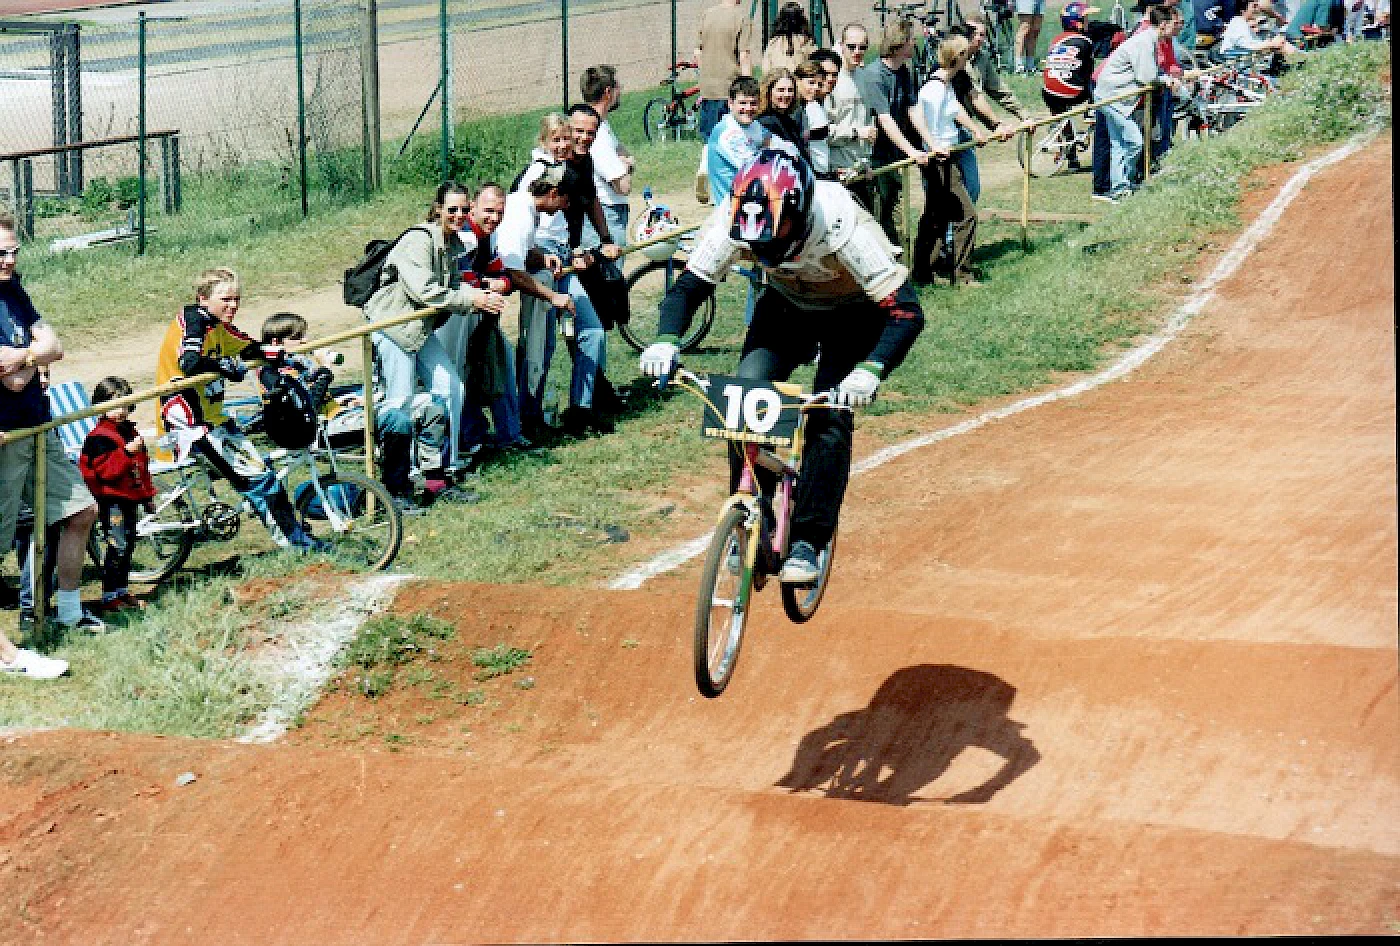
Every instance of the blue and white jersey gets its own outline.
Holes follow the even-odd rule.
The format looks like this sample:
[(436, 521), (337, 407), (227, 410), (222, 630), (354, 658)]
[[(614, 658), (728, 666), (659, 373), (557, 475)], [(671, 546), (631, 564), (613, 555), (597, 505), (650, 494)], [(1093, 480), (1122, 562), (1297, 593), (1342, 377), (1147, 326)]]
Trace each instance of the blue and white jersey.
[(747, 126), (741, 126), (732, 114), (727, 114), (713, 130), (708, 143), (706, 165), (712, 206), (722, 207), (730, 195), (733, 180), (740, 167), (759, 152), (769, 137), (769, 131), (756, 120)]

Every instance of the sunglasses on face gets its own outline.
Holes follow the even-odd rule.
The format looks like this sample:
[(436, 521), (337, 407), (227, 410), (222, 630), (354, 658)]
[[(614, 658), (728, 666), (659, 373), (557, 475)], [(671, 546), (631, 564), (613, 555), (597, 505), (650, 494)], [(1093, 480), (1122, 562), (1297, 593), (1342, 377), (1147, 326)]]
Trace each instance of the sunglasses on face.
[(869, 48), (869, 44), (845, 44), (846, 48), (851, 51), (864, 51)]
[(0, 248), (0, 259), (8, 258), (11, 259), (15, 259), (19, 256), (20, 249), (17, 247), (13, 248)]
[(469, 211), (469, 207), (444, 207), (441, 212), (445, 215), (466, 215)]

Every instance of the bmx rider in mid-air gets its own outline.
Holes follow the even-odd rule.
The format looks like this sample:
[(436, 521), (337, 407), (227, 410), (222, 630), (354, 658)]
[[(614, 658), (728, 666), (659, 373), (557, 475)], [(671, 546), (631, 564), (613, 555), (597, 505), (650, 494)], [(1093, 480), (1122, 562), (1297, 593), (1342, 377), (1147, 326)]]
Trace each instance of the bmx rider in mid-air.
[[(786, 380), (795, 369), (817, 358), (814, 391), (831, 391), (834, 404), (855, 408), (871, 404), (883, 379), (902, 362), (923, 327), (924, 316), (908, 280), (908, 272), (879, 226), (840, 183), (817, 181), (807, 163), (792, 150), (768, 147), (745, 163), (734, 178), (731, 198), (713, 211), (688, 259), (685, 270), (665, 295), (660, 306), (660, 338), (641, 354), (642, 374), (666, 378), (675, 368), (679, 342), (694, 315), (742, 254), (752, 258), (768, 276), (745, 337), (737, 376), (758, 381)], [(819, 553), (833, 538), (850, 471), (854, 423), (850, 410), (819, 410), (809, 413), (793, 518), (791, 551), (778, 576), (784, 584), (811, 584), (819, 578)], [(743, 462), (742, 451), (730, 449), (731, 490), (737, 486)], [(773, 476), (759, 470), (764, 497), (772, 496)]]

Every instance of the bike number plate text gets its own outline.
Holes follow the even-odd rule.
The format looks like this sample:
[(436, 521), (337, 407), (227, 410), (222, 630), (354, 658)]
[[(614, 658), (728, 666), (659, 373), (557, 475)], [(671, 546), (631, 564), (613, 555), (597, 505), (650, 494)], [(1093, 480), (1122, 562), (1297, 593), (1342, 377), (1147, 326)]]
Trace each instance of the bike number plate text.
[(785, 395), (769, 386), (766, 382), (711, 374), (707, 394), (709, 401), (704, 411), (701, 434), (706, 437), (758, 444), (771, 447), (792, 446), (800, 415), (800, 402), (796, 397)]

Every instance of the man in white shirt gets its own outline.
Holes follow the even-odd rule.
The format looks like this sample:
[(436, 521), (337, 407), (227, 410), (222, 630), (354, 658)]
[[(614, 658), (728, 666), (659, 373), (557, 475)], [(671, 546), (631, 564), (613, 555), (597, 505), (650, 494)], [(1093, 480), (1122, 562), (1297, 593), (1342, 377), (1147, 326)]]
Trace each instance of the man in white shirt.
[[(590, 151), (594, 166), (594, 180), (598, 198), (614, 242), (620, 246), (626, 244), (634, 159), (618, 140), (608, 121), (608, 116), (620, 101), (621, 89), (613, 65), (600, 65), (587, 68), (580, 80), (580, 90), (584, 101), (598, 113), (600, 121), (596, 137)], [(582, 245), (586, 247), (598, 245), (602, 242), (590, 222), (585, 222)]]

